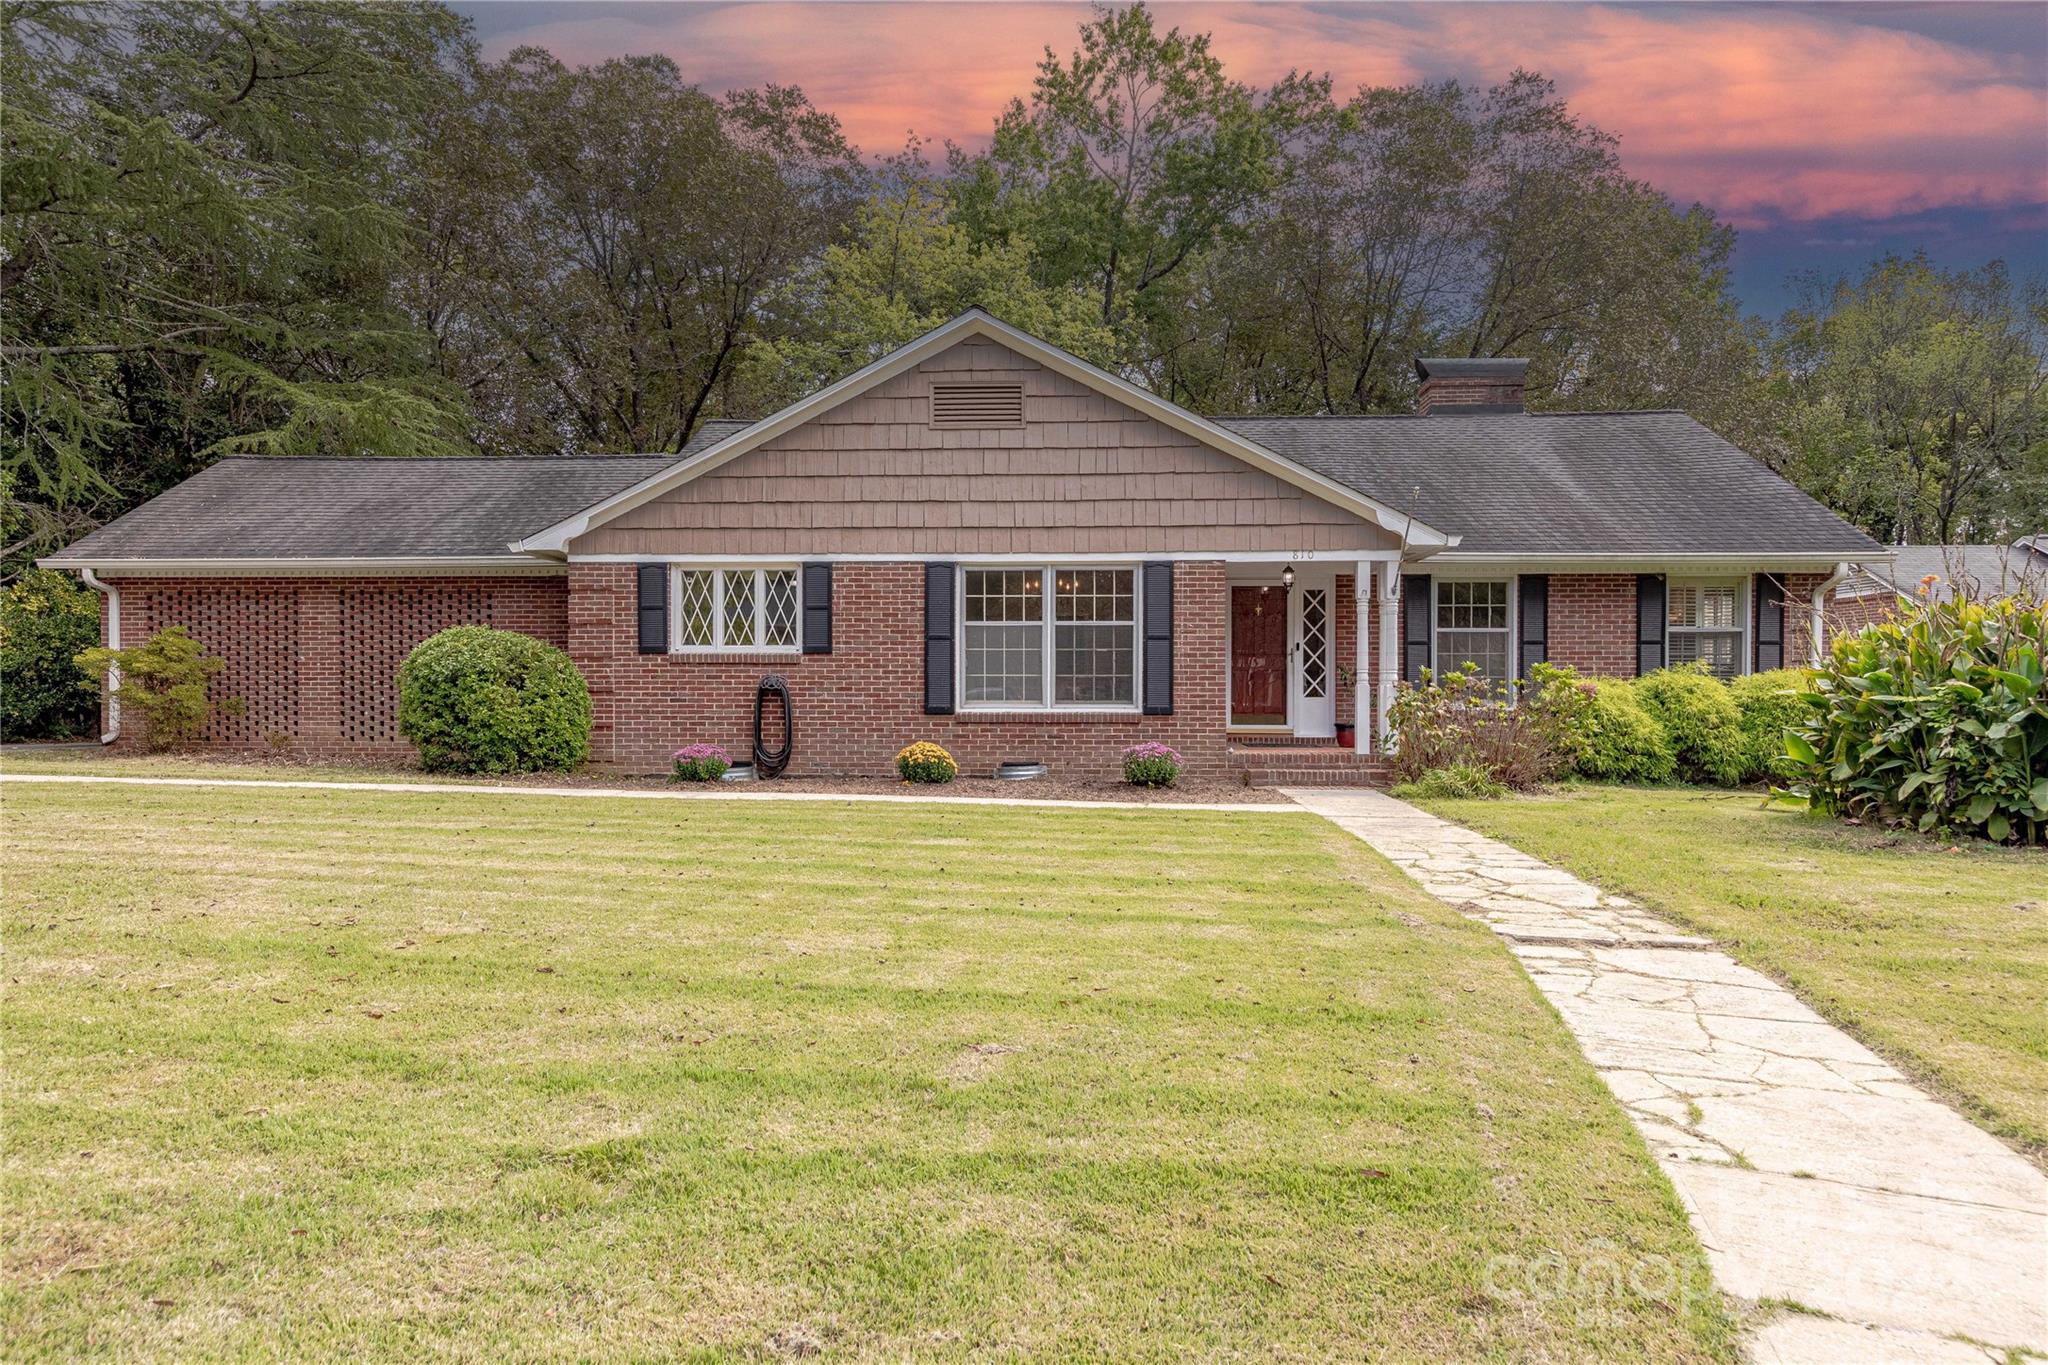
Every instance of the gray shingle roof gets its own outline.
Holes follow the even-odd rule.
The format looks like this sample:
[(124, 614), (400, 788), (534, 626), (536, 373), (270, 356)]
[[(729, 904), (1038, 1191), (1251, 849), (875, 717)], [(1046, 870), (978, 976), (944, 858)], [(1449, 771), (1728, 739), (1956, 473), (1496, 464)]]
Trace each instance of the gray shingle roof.
[[(1282, 455), (1463, 540), (1457, 551), (1535, 556), (1796, 553), (1860, 558), (1885, 551), (1746, 455), (1682, 413), (1637, 413), (1401, 417), (1237, 417), (1218, 422)], [(506, 544), (554, 524), (677, 462), (675, 454), (519, 459), (228, 458), (44, 561), (74, 565), (148, 559), (518, 558)], [(744, 428), (744, 422), (715, 420), (698, 432), (683, 459)]]
[(1531, 555), (1818, 554), (1851, 558), (1883, 551), (1880, 546), (1752, 458), (1682, 413), (1670, 412), (1399, 417), (1225, 417), (1219, 424), (1440, 530), (1462, 535), (1455, 553), (1510, 553)]
[(1957, 577), (1966, 580), (1971, 588), (1995, 592), (2024, 584), (2048, 583), (2048, 543), (2039, 537), (2026, 537), (2014, 545), (1958, 544), (1901, 545), (1892, 547), (1893, 563), (1861, 566), (1858, 574), (1842, 587), (1843, 596), (1865, 596), (1884, 591), (1916, 595), (1924, 579), (1931, 575), (1937, 580), (1929, 589), (1936, 600), (1946, 600)]
[[(43, 561), (56, 564), (152, 559), (289, 559), (499, 557), (518, 563), (528, 558), (507, 551), (508, 543), (570, 516), (677, 462), (676, 454), (507, 459), (227, 458)], [(685, 458), (744, 428), (748, 422), (707, 421), (683, 452)]]

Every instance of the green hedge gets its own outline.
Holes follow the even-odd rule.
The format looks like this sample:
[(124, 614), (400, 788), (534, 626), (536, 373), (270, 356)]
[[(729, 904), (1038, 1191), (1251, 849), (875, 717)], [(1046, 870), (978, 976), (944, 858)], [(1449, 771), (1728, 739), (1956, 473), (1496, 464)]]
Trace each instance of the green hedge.
[(1592, 683), (1592, 701), (1584, 722), (1584, 744), (1575, 768), (1581, 775), (1598, 780), (1639, 783), (1670, 782), (1676, 770), (1676, 757), (1670, 738), (1662, 724), (1639, 700), (1633, 683), (1622, 679), (1598, 679)]
[(93, 736), (98, 725), (99, 682), (79, 670), (75, 656), (99, 644), (100, 596), (69, 575), (51, 570), (28, 570), (8, 585), (0, 597), (0, 738), (8, 741), (72, 739)]
[(1807, 718), (1811, 709), (1803, 696), (1812, 676), (1811, 670), (1790, 668), (1737, 677), (1728, 686), (1737, 708), (1744, 741), (1744, 777), (1750, 780), (1784, 782), (1797, 776), (1801, 765), (1787, 753), (1787, 738), (1794, 727)]
[(2048, 663), (2048, 606), (2014, 597), (1987, 603), (1956, 601), (1916, 604), (1905, 617), (1838, 639), (1806, 692), (1810, 712), (1795, 729), (1790, 742), (1814, 805), (1833, 812), (2029, 843), (2048, 842), (2048, 686), (2044, 686), (2044, 663)]
[(466, 625), (441, 632), (416, 647), (399, 668), (399, 729), (418, 748), (422, 766), (430, 770), (496, 773), (570, 769), (588, 758), (592, 717), (588, 686), (564, 652), (524, 634)]
[(1668, 736), (1679, 776), (1687, 781), (1725, 786), (1737, 785), (1746, 775), (1748, 752), (1739, 710), (1726, 684), (1696, 667), (1679, 667), (1648, 674), (1634, 682), (1635, 697), (1663, 728)]

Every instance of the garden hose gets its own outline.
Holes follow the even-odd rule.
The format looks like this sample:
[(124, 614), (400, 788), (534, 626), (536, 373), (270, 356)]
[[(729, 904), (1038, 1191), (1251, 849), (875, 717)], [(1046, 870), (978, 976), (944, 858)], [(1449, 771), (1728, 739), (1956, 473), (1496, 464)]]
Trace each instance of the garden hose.
[[(758, 685), (754, 708), (753, 759), (757, 775), (763, 779), (780, 775), (789, 763), (794, 747), (794, 711), (789, 688), (785, 679), (779, 673), (763, 676)], [(784, 730), (780, 747), (771, 751), (764, 741), (763, 733), (765, 701), (772, 694), (780, 698), (783, 710)]]

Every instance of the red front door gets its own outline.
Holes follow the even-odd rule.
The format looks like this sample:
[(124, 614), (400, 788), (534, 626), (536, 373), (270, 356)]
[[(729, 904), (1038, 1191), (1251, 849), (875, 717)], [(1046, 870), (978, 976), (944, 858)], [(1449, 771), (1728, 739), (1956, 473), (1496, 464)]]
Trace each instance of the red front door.
[(1235, 586), (1231, 589), (1232, 619), (1231, 648), (1231, 722), (1242, 725), (1283, 725), (1286, 721), (1287, 673), (1287, 594), (1279, 587)]

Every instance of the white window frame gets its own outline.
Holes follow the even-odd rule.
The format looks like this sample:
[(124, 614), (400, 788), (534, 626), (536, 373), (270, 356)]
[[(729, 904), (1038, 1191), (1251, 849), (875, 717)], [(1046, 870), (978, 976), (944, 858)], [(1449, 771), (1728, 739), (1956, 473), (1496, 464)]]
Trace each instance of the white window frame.
[(1498, 681), (1510, 699), (1519, 691), (1519, 574), (1467, 573), (1449, 575), (1435, 574), (1431, 576), (1429, 610), (1431, 675), (1440, 680), (1450, 667), (1462, 667), (1463, 659), (1446, 660), (1442, 657), (1438, 633), (1440, 591), (1448, 583), (1504, 583), (1506, 588), (1506, 623), (1505, 628), (1507, 677)]
[[(1675, 635), (1715, 635), (1734, 634), (1736, 638), (1736, 667), (1733, 678), (1753, 672), (1753, 628), (1754, 576), (1666, 576), (1665, 586), (1665, 667), (1675, 666), (1671, 646)], [(1670, 623), (1670, 603), (1673, 590), (1680, 587), (1697, 588), (1734, 587), (1737, 625), (1732, 629), (1675, 626)]]
[[(1009, 562), (963, 563), (956, 572), (954, 625), (956, 710), (1021, 714), (1080, 713), (1127, 715), (1140, 713), (1144, 686), (1143, 565), (1134, 562), (1076, 563), (1050, 560), (1026, 563)], [(1057, 575), (1063, 571), (1128, 571), (1132, 576), (1132, 619), (1129, 626), (1133, 649), (1132, 698), (1131, 703), (1065, 702), (1056, 701), (1057, 626), (1055, 597)], [(968, 628), (966, 578), (970, 572), (1029, 572), (1035, 570), (1041, 574), (1041, 620), (1037, 623), (1043, 631), (1041, 701), (1036, 703), (1008, 701), (967, 701), (966, 646)], [(1081, 625), (1110, 623), (1068, 622)]]
[[(803, 626), (802, 575), (800, 566), (794, 563), (763, 564), (702, 562), (669, 564), (668, 591), (668, 624), (669, 646), (671, 654), (744, 654), (770, 656), (791, 656), (801, 653)], [(726, 642), (725, 592), (727, 572), (749, 572), (754, 578), (753, 638), (762, 641), (766, 626), (766, 579), (769, 574), (790, 573), (796, 595), (794, 637), (789, 644), (731, 644)], [(713, 643), (686, 643), (681, 639), (682, 617), (682, 575), (699, 572), (712, 574), (712, 601)]]

